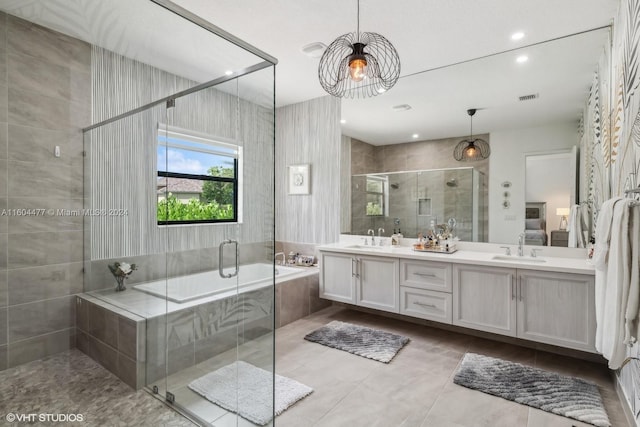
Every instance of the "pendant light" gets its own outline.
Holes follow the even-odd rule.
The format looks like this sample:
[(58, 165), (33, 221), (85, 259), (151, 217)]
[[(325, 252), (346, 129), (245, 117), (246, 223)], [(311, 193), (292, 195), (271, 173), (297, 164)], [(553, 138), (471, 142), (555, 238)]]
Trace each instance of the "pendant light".
[(386, 38), (379, 34), (371, 32), (360, 33), (359, 20), (360, 9), (358, 0), (357, 5), (357, 31), (353, 33), (347, 33), (337, 38), (327, 47), (320, 60), (318, 69), (319, 81), (324, 90), (335, 97), (362, 98), (379, 95), (392, 88), (398, 80), (400, 73), (400, 63), (399, 56), (395, 48)]
[(473, 137), (472, 119), (474, 114), (476, 113), (476, 109), (470, 109), (466, 111), (470, 117), (471, 124), (470, 127), (470, 137), (459, 142), (455, 147), (453, 155), (456, 161), (474, 161), (486, 159), (490, 156), (490, 146), (485, 140)]

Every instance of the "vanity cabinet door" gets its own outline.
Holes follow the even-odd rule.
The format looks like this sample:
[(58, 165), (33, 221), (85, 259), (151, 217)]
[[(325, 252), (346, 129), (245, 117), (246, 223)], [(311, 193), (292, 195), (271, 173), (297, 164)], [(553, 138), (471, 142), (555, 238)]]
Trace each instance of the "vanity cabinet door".
[(469, 265), (453, 265), (453, 324), (459, 326), (510, 336), (516, 336), (516, 292), (515, 287), (516, 269)]
[(358, 271), (356, 283), (356, 289), (357, 304), (361, 306), (397, 313), (399, 312), (399, 260), (396, 258), (364, 256), (357, 256)]
[(595, 293), (594, 276), (518, 269), (518, 337), (534, 341), (587, 351), (595, 352)]
[(356, 299), (355, 286), (357, 263), (356, 258), (348, 254), (343, 254), (332, 252), (321, 252), (320, 263), (320, 297), (331, 300), (347, 303), (356, 304)]

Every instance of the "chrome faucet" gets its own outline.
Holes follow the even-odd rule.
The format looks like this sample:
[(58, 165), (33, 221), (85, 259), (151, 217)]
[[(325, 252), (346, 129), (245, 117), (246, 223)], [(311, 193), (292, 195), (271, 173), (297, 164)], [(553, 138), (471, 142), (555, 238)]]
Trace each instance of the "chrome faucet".
[(379, 245), (382, 246), (383, 243), (382, 234), (383, 233), (385, 232), (384, 228), (378, 228)]
[(523, 257), (524, 255), (524, 251), (525, 235), (526, 237), (525, 233), (521, 233), (519, 236), (518, 245), (518, 255), (519, 257)]
[[(284, 252), (277, 252), (274, 256), (274, 260), (277, 265), (285, 265), (286, 261), (285, 255)], [(282, 260), (280, 264), (277, 264), (277, 260), (278, 256), (282, 256)]]
[(375, 233), (373, 229), (369, 229), (367, 232), (368, 235), (371, 235), (371, 245), (375, 245), (375, 241), (374, 237)]

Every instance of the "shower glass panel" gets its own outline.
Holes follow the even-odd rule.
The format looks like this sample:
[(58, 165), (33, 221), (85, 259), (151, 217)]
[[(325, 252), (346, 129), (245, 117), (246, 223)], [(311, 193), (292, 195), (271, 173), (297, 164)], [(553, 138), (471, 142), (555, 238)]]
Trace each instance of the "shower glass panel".
[[(224, 389), (225, 381), (207, 379), (216, 371), (242, 376), (249, 369), (260, 369), (273, 376), (274, 332), (274, 271), (273, 260), (274, 220), (273, 69), (266, 69), (175, 99), (175, 105), (167, 109), (167, 123), (160, 138), (158, 154), (165, 162), (165, 177), (158, 178), (166, 188), (161, 204), (168, 201), (161, 227), (166, 231), (168, 279), (166, 283), (166, 323), (158, 325), (167, 335), (166, 377), (153, 384), (164, 390), (175, 406), (203, 424), (237, 425), (239, 415), (226, 411), (201, 395), (206, 392), (223, 395), (231, 406), (248, 395), (250, 401), (272, 400), (272, 379), (265, 384), (260, 396), (255, 395), (240, 382)], [(190, 189), (199, 192), (197, 198), (186, 193)]]
[[(237, 413), (225, 410), (241, 400), (268, 402), (261, 413), (267, 425), (273, 425), (274, 326), (274, 135), (275, 61), (234, 38), (213, 34), (217, 30), (195, 16), (186, 19), (147, 1), (140, 16), (153, 16), (158, 23), (157, 46), (148, 46), (156, 37), (146, 37), (138, 52), (133, 44), (124, 52), (112, 52), (108, 46), (92, 46), (93, 125), (85, 130), (84, 211), (85, 287), (79, 317), (89, 319), (78, 331), (78, 347), (133, 387), (143, 388), (201, 425), (250, 425), (239, 407)], [(261, 369), (262, 385), (248, 389), (238, 380), (243, 372)], [(231, 376), (222, 391), (219, 381), (209, 381), (207, 375), (221, 369)], [(116, 290), (118, 267), (128, 273), (121, 289)], [(216, 394), (224, 396), (227, 401), (214, 403)], [(171, 8), (171, 2), (156, 0), (164, 6)], [(162, 38), (169, 27), (173, 36)], [(124, 16), (117, 23), (131, 22)]]

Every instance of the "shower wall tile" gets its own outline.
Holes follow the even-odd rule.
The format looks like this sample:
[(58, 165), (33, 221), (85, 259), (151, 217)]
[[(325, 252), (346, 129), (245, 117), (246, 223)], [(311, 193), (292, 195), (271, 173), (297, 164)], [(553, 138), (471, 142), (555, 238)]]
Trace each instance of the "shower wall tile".
[[(0, 122), (0, 159), (8, 159), (8, 124), (4, 122)], [(1, 58), (1, 53), (0, 56)]]
[(5, 198), (6, 198), (8, 189), (7, 190), (8, 184), (8, 169), (7, 160), (0, 160), (0, 197)]
[(62, 66), (84, 70), (89, 70), (91, 63), (90, 45), (83, 41), (43, 27), (22, 19), (9, 15), (7, 21), (7, 48), (9, 52), (19, 52)]
[[(0, 216), (0, 269), (9, 269), (0, 272), (0, 307), (6, 307), (8, 336), (7, 365), (14, 366), (75, 347), (75, 294), (83, 291), (82, 258), (83, 230), (82, 218), (46, 213), (47, 209), (81, 209), (83, 194), (83, 140), (81, 128), (91, 123), (90, 61), (91, 49), (89, 44), (12, 16), (0, 14), (0, 209), (44, 209), (46, 215)], [(61, 147), (61, 158), (53, 155), (55, 145)]]
[(8, 320), (7, 308), (0, 308), (0, 345), (3, 345), (7, 344), (7, 318)]
[(8, 16), (5, 12), (0, 12), (0, 48), (5, 49), (7, 48), (7, 22)]
[(8, 98), (8, 87), (2, 83), (0, 83), (0, 122), (7, 122), (9, 114), (8, 113), (9, 109), (8, 108), (9, 99)]
[(89, 326), (88, 333), (96, 338), (112, 347), (117, 348), (118, 344), (118, 315), (111, 311), (94, 304), (91, 304), (88, 312)]
[(8, 252), (8, 234), (2, 233), (0, 235), (0, 270), (3, 270), (7, 268)]
[(12, 216), (8, 217), (8, 226), (12, 233), (44, 232), (48, 231), (52, 232), (57, 231), (79, 231), (83, 230), (83, 217), (82, 213), (83, 203), (83, 199), (54, 199), (37, 197), (39, 198), (8, 198), (8, 208), (13, 210), (37, 212), (37, 215)]
[[(48, 162), (57, 166), (64, 165), (82, 168), (84, 160), (83, 153), (83, 139), (81, 131), (77, 129), (51, 130), (13, 124), (9, 124), (6, 129), (8, 141), (8, 158), (12, 160), (43, 163)], [(61, 157), (57, 158), (53, 155), (55, 146), (60, 146)], [(0, 138), (0, 149), (3, 147)], [(0, 136), (3, 131), (0, 127)]]
[(133, 359), (137, 359), (138, 355), (137, 328), (138, 322), (118, 316), (118, 340), (117, 347), (119, 351), (126, 356)]
[(26, 91), (35, 92), (42, 95), (68, 101), (78, 101), (87, 100), (90, 93), (90, 73), (60, 65), (25, 54), (12, 52), (8, 54), (6, 61), (7, 82), (10, 87)]
[(82, 249), (82, 231), (74, 231), (72, 232), (44, 232), (32, 233), (10, 234), (8, 241), (9, 245), (8, 262), (9, 268), (19, 268), (76, 262), (82, 261), (83, 250)]
[(23, 161), (9, 161), (9, 169), (8, 190), (10, 195), (21, 197), (40, 197), (71, 198), (82, 198), (83, 193), (82, 169), (81, 165), (67, 165), (51, 163), (21, 162)]
[(7, 271), (5, 270), (0, 270), (0, 308), (5, 307), (8, 305), (8, 297), (9, 293), (8, 290)]
[[(0, 83), (2, 84), (6, 84), (7, 82), (7, 77), (8, 73), (7, 66), (7, 52), (5, 48), (4, 47), (0, 47)], [(0, 30), (1, 33), (3, 31), (1, 30)], [(0, 20), (2, 20), (1, 16)]]
[(8, 365), (7, 355), (8, 353), (8, 346), (6, 345), (1, 345), (0, 348), (0, 371), (7, 369)]
[[(8, 231), (8, 224), (9, 216), (7, 215), (0, 215), (0, 233), (7, 233)], [(0, 212), (2, 212), (7, 209), (8, 204), (8, 200), (4, 197), (0, 197)]]
[(75, 347), (75, 328), (71, 328), (54, 332), (49, 334), (42, 335), (12, 343), (8, 345), (8, 368), (13, 367), (54, 354), (67, 350), (71, 348)]
[(77, 262), (73, 263), (50, 265), (35, 267), (15, 269), (8, 270), (7, 274), (9, 283), (8, 290), (9, 300), (12, 305), (17, 304), (23, 304), (36, 301), (61, 297), (81, 293), (83, 288), (83, 274), (82, 270), (83, 266), (82, 262)]
[(75, 297), (63, 297), (61, 298), (53, 299), (18, 305), (9, 305), (8, 334), (9, 343), (12, 344), (17, 341), (73, 327), (75, 326)]
[[(88, 126), (91, 122), (91, 113), (84, 103), (67, 101), (41, 95), (36, 93), (9, 88), (7, 95), (3, 95), (3, 89), (0, 85), (0, 122), (3, 117), (7, 117), (9, 123), (19, 125), (55, 130), (62, 130), (70, 128), (80, 128)], [(2, 102), (4, 98), (8, 104), (7, 113), (3, 116)]]

